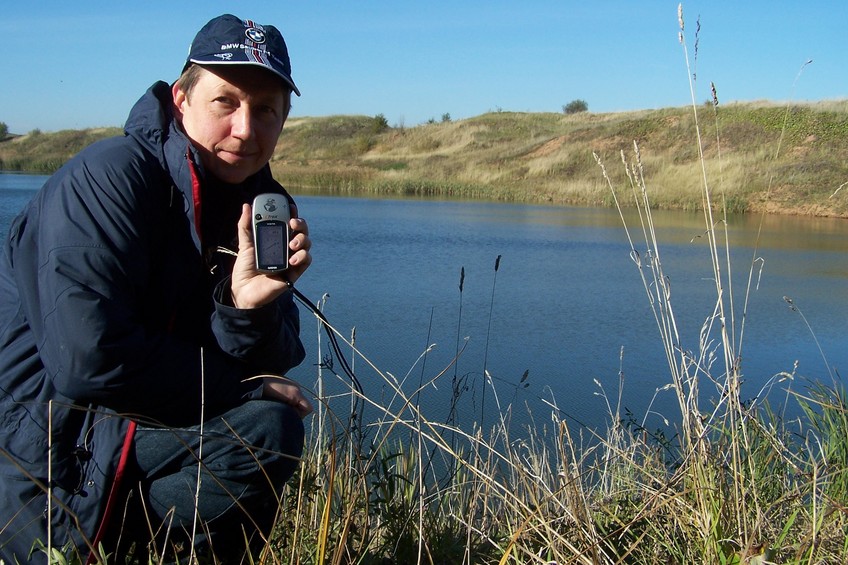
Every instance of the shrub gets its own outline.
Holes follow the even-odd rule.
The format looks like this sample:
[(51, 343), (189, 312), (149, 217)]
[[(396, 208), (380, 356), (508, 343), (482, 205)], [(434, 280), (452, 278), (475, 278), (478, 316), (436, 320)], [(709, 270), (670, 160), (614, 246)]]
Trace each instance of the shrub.
[(387, 120), (385, 116), (381, 113), (374, 116), (372, 123), (372, 129), (373, 133), (380, 133), (388, 129), (389, 125)]
[(581, 99), (576, 99), (563, 106), (563, 112), (566, 114), (574, 114), (588, 111), (588, 103)]

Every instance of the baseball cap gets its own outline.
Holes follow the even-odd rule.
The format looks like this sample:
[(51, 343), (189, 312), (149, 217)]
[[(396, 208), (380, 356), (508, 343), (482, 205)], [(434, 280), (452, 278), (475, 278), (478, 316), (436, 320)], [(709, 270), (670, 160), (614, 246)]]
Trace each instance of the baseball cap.
[(231, 14), (224, 14), (211, 20), (201, 28), (192, 42), (186, 62), (186, 67), (191, 63), (206, 65), (244, 64), (261, 66), (280, 76), (292, 89), (300, 97), (300, 93), (291, 76), (291, 65), (285, 41), (278, 29), (271, 25), (262, 25), (248, 19), (243, 20)]

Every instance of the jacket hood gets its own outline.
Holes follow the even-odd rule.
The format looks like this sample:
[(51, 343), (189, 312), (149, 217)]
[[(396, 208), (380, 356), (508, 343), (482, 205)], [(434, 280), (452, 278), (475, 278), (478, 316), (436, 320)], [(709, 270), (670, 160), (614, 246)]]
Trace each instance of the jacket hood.
[(187, 137), (182, 131), (174, 118), (171, 86), (163, 81), (158, 81), (149, 88), (136, 103), (131, 110), (124, 128), (126, 136), (134, 140), (143, 150), (156, 158), (162, 168), (170, 177), (172, 187), (181, 192), (185, 212), (193, 226), (192, 234), (198, 249), (202, 248), (200, 229), (200, 204), (199, 182), (203, 175), (202, 165), (196, 151)]
[(125, 134), (133, 138), (150, 152), (157, 156), (164, 165), (164, 145), (170, 135), (171, 126), (174, 121), (173, 116), (171, 87), (163, 81), (158, 81), (149, 88), (136, 103), (131, 110), (124, 128)]
[[(203, 166), (198, 154), (174, 117), (171, 86), (163, 81), (158, 81), (151, 86), (136, 103), (131, 110), (124, 128), (126, 135), (132, 138), (146, 151), (155, 156), (162, 166), (170, 175), (174, 185), (182, 191), (187, 201), (191, 204), (196, 198), (191, 189), (193, 181), (204, 178)], [(189, 159), (192, 163), (194, 171), (190, 170)]]

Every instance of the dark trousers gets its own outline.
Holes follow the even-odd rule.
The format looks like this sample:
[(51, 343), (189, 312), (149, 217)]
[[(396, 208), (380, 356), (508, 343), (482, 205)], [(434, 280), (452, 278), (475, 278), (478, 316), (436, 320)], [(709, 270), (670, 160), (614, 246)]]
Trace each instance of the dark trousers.
[[(291, 407), (275, 401), (251, 400), (207, 421), (200, 436), (200, 426), (162, 429), (138, 426), (135, 439), (136, 474), (132, 485), (136, 501), (130, 501), (121, 534), (123, 548), (131, 541), (139, 546), (151, 541), (151, 529), (160, 554), (167, 538), (166, 557), (172, 557), (174, 546), (182, 546), (185, 552), (190, 551), (194, 529), (194, 545), (201, 552), (211, 552), (220, 560), (230, 563), (247, 552), (245, 539), (251, 540), (251, 551), (261, 548), (278, 517), (279, 502), (284, 484), (294, 473), (303, 450), (304, 430), (302, 420)], [(198, 491), (198, 466), (200, 462), (200, 487)]]

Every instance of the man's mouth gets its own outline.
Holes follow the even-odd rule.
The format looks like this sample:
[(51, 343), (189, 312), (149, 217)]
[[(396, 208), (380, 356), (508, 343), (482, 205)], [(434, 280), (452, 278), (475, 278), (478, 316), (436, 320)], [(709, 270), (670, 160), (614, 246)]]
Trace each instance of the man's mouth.
[(219, 148), (218, 155), (225, 160), (230, 161), (239, 161), (251, 158), (255, 153), (247, 150), (237, 149), (231, 149)]

